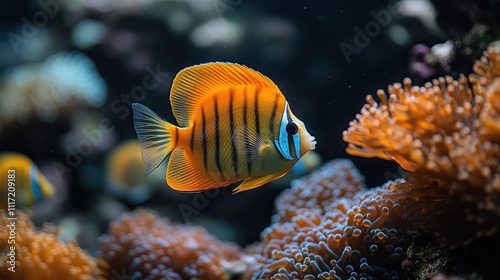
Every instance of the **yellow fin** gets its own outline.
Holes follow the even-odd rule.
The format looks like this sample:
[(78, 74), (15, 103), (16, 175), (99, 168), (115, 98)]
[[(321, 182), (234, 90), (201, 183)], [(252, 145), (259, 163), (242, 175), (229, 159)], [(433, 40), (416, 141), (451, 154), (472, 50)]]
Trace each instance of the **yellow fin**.
[(219, 62), (215, 62), (192, 66), (184, 69), (179, 72), (174, 79), (171, 91), (170, 98), (173, 113), (177, 121), (181, 127), (190, 126), (193, 113), (201, 101), (218, 91), (232, 87), (242, 85), (254, 85), (279, 91), (278, 87), (270, 79), (259, 72), (240, 64)]
[(197, 168), (192, 161), (187, 151), (183, 148), (179, 148), (173, 151), (168, 163), (167, 170), (167, 184), (174, 190), (186, 192), (197, 192), (211, 189), (223, 186), (223, 183), (215, 181), (202, 171)]
[(247, 179), (241, 183), (238, 187), (233, 190), (233, 194), (235, 194), (241, 192), (250, 190), (256, 188), (265, 184), (269, 182), (277, 179), (285, 175), (287, 173), (285, 172), (286, 173), (275, 175), (277, 174), (272, 174), (264, 176), (251, 178)]

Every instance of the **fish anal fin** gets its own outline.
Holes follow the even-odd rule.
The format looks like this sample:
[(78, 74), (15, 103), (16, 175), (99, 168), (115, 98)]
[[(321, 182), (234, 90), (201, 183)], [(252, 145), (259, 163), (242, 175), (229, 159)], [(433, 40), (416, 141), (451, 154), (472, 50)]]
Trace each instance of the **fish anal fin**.
[(172, 105), (172, 110), (175, 117), (180, 126), (185, 127), (191, 125), (192, 117), (194, 111), (205, 98), (219, 91), (233, 87), (244, 85), (250, 85), (279, 91), (279, 88), (267, 77), (259, 72), (240, 64), (220, 62), (209, 63), (201, 64), (185, 68), (178, 73), (173, 82), (170, 97), (170, 101)]
[(172, 152), (168, 163), (166, 176), (168, 185), (175, 190), (185, 192), (196, 192), (203, 191), (223, 186), (224, 184), (213, 179), (197, 167), (192, 160), (188, 151), (183, 148), (178, 148)]
[(253, 189), (263, 185), (269, 182), (277, 179), (285, 175), (286, 173), (286, 172), (282, 174), (272, 174), (264, 176), (256, 177), (247, 179), (242, 182), (238, 187), (233, 190), (233, 194), (234, 194)]

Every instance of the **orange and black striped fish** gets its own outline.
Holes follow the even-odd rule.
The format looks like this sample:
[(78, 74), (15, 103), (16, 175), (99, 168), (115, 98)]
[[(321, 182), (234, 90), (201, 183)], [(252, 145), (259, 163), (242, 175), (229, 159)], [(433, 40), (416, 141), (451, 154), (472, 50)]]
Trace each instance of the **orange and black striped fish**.
[(187, 192), (196, 192), (229, 185), (244, 180), (233, 192), (237, 193), (255, 188), (285, 175), (302, 156), (315, 148), (315, 138), (308, 133), (302, 121), (294, 116), (287, 101), (279, 89), (269, 78), (254, 70), (240, 64), (215, 62), (197, 65), (183, 69), (176, 76), (173, 82), (170, 98), (173, 113), (180, 127), (168, 123), (147, 107), (137, 103), (133, 103), (134, 126), (141, 146), (142, 156), (146, 166), (146, 175), (154, 170), (170, 155), (167, 168), (166, 179), (168, 185), (175, 190)]

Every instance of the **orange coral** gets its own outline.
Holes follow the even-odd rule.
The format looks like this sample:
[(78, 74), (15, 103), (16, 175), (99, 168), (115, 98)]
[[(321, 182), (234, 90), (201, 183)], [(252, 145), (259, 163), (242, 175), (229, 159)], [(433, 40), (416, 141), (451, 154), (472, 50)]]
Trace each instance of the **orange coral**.
[[(402, 218), (403, 209), (399, 201), (403, 197), (394, 187), (395, 183), (390, 182), (382, 187), (360, 192), (353, 196), (351, 191), (359, 188), (362, 184), (358, 172), (351, 163), (344, 160), (335, 160), (311, 175), (303, 182), (311, 182), (306, 186), (311, 190), (320, 189), (303, 197), (305, 189), (303, 185), (297, 184), (289, 191), (284, 193), (277, 201), (277, 207), (284, 197), (289, 201), (295, 195), (297, 200), (312, 201), (321, 201), (321, 207), (301, 208), (290, 217), (290, 221), (274, 224), (262, 233), (261, 243), (248, 248), (247, 253), (253, 254), (255, 261), (242, 279), (348, 279), (391, 278), (396, 279), (402, 273), (400, 264), (404, 257), (408, 244), (408, 237), (406, 233), (406, 225)], [(336, 199), (336, 194), (332, 195), (332, 190), (337, 189), (351, 198)], [(349, 185), (348, 180), (352, 180), (353, 185)], [(338, 180), (339, 175), (345, 177)], [(348, 171), (347, 167), (353, 169)]]
[(277, 213), (273, 218), (280, 222), (288, 221), (299, 212), (303, 209), (318, 209), (322, 215), (329, 210), (333, 201), (343, 198), (346, 199), (352, 198), (355, 194), (365, 189), (364, 178), (354, 166), (354, 164), (349, 159), (336, 159), (324, 165), (312, 174), (308, 176), (292, 181), (290, 189), (286, 189), (276, 200), (275, 204)]
[(101, 264), (107, 264), (102, 267), (103, 273), (112, 276), (116, 274), (141, 279), (228, 279), (241, 256), (240, 248), (234, 244), (222, 243), (207, 233), (203, 228), (186, 225), (173, 225), (166, 219), (161, 219), (154, 213), (144, 210), (139, 210), (131, 214), (126, 214), (112, 224), (110, 234), (102, 236), (100, 242), (101, 250), (99, 258)]
[(415, 225), (435, 235), (441, 243), (449, 245), (467, 244), (475, 238), (496, 232), (500, 223), (500, 118), (498, 112), (500, 96), (500, 50), (491, 47), (474, 66), (475, 73), (469, 77), (472, 87), (468, 85), (467, 79), (462, 75), (457, 81), (449, 77), (438, 79), (426, 84), (422, 87), (412, 86), (410, 79), (405, 79), (404, 84), (395, 84), (388, 87), (388, 97), (382, 89), (377, 92), (381, 104), (376, 102), (372, 96), (367, 96), (367, 103), (342, 137), (349, 143), (347, 150), (350, 154), (368, 157), (377, 157), (398, 162), (403, 168), (413, 173), (406, 183), (400, 184), (399, 189), (406, 192), (408, 200), (405, 216)]
[(475, 63), (474, 68), (475, 75), (471, 75), (470, 79), (473, 84), (474, 91), (479, 93), (480, 97), (485, 99), (485, 105), (480, 114), (479, 131), (482, 137), (487, 140), (498, 143), (500, 142), (500, 61), (500, 50), (498, 49), (492, 48), (485, 52), (483, 57)]
[[(0, 211), (0, 251), (7, 252), (0, 256), (0, 279), (35, 279), (39, 280), (50, 279), (78, 279), (82, 280), (87, 279), (92, 280), (101, 279), (97, 265), (94, 260), (86, 253), (74, 242), (67, 244), (57, 238), (53, 231), (46, 228), (43, 232), (36, 231), (27, 214), (17, 211), (17, 220), (9, 220), (4, 211)], [(8, 268), (13, 266), (9, 263), (10, 257), (6, 254), (11, 251), (11, 246), (15, 246), (15, 272), (9, 271)], [(16, 227), (8, 227), (12, 221)], [(8, 240), (14, 240), (16, 244), (10, 244)], [(9, 239), (10, 235), (14, 237)]]

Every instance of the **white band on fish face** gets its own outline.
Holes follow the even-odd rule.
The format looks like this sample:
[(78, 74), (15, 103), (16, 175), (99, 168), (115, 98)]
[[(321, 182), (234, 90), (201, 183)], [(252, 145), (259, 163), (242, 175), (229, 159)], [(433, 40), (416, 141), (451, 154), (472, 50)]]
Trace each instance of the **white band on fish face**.
[[(300, 136), (298, 133), (291, 135), (287, 132), (286, 128), (289, 123), (292, 122), (291, 118), (288, 113), (289, 109), (287, 101), (285, 107), (280, 125), (278, 140), (274, 140), (275, 145), (279, 152), (285, 159), (290, 160), (294, 159), (290, 153), (290, 147), (292, 143), (294, 147), (297, 160), (300, 157)], [(290, 141), (289, 136), (292, 136), (293, 142)]]

